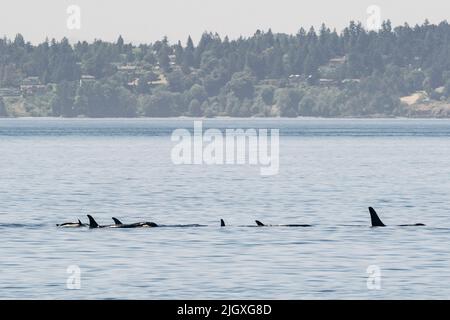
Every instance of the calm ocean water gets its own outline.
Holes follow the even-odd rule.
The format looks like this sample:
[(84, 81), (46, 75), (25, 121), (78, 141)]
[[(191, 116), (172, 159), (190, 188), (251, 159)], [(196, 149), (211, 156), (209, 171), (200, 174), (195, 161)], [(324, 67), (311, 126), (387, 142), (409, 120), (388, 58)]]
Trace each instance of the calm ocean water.
[[(260, 176), (258, 167), (246, 165), (202, 166), (173, 165), (170, 156), (172, 145), (170, 134), (174, 128), (192, 129), (193, 120), (131, 119), (68, 120), (58, 119), (0, 119), (0, 298), (89, 299), (117, 298), (134, 299), (245, 299), (336, 299), (450, 298), (450, 164), (450, 120), (278, 120), (204, 120), (204, 126), (214, 128), (280, 128), (280, 172), (274, 176)], [(97, 230), (56, 228), (54, 224), (79, 219), (86, 221), (86, 214), (92, 214), (100, 223), (109, 224), (113, 215), (126, 222), (153, 221), (162, 224), (200, 223), (208, 226), (197, 228), (107, 229)], [(312, 228), (253, 228), (240, 226), (254, 223), (255, 218), (270, 223), (312, 223)], [(77, 265), (81, 270), (79, 291), (67, 289), (67, 267)], [(377, 208), (383, 221), (392, 227), (370, 228), (368, 205)], [(380, 288), (368, 289), (368, 266), (376, 266), (380, 271)], [(396, 224), (423, 222), (427, 227), (395, 227)], [(224, 218), (230, 227), (219, 228), (219, 218)]]

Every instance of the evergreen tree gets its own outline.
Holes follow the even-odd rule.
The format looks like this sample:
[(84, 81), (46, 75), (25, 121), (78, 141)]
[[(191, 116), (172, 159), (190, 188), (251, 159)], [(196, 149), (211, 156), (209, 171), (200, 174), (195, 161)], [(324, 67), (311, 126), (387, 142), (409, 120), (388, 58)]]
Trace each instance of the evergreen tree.
[(3, 98), (4, 97), (0, 97), (0, 117), (6, 117), (8, 115), (7, 112), (6, 108)]

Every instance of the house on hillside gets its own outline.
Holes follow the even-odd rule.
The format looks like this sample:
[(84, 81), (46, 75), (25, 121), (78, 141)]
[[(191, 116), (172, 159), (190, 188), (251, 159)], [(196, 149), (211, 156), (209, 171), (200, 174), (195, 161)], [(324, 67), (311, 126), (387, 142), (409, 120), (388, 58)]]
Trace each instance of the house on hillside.
[(125, 83), (131, 82), (135, 81), (136, 78), (140, 78), (145, 72), (145, 71), (141, 66), (135, 65), (128, 64), (124, 65), (120, 65), (118, 66), (117, 67), (118, 72), (125, 76), (126, 81)]
[(351, 84), (353, 84), (360, 83), (360, 79), (352, 78), (346, 78), (348, 79), (343, 79), (341, 82), (342, 85)]
[(41, 83), (40, 78), (35, 76), (31, 76), (24, 79), (23, 78), (22, 85), (28, 86), (35, 85), (40, 85)]
[(169, 62), (171, 66), (175, 66), (176, 64), (176, 55), (173, 54), (168, 56), (169, 58)]
[(322, 78), (318, 80), (318, 85), (321, 86), (326, 87), (333, 86), (337, 86), (339, 83), (339, 81), (335, 79)]
[(0, 88), (0, 97), (16, 97), (21, 95), (21, 93), (19, 89), (15, 88), (3, 87), (4, 88)]
[(28, 77), (23, 80), (21, 85), (20, 86), (20, 90), (21, 94), (25, 96), (28, 95), (32, 95), (45, 93), (47, 88), (46, 85), (43, 85), (40, 80), (39, 77)]
[(138, 87), (140, 79), (138, 78), (136, 78), (131, 81), (127, 83), (128, 88), (131, 88), (129, 89), (133, 88)]
[(149, 81), (148, 83), (150, 86), (167, 85), (168, 83), (167, 79), (165, 78), (164, 74), (159, 74), (158, 79), (153, 81)]
[(86, 83), (93, 82), (96, 80), (95, 76), (89, 75), (82, 75), (80, 79), (80, 84), (79, 82), (80, 87), (84, 84)]
[(341, 56), (343, 57), (337, 57), (330, 59), (328, 63), (330, 64), (328, 65), (332, 65), (336, 66), (344, 64), (346, 61), (346, 56)]
[(304, 81), (305, 79), (301, 75), (297, 74), (292, 74), (288, 76), (288, 84), (291, 86), (297, 85)]
[(118, 71), (131, 72), (133, 72), (137, 70), (138, 68), (138, 66), (136, 65), (123, 65), (118, 67)]
[(136, 65), (121, 65), (117, 67), (117, 69), (119, 72), (130, 73), (135, 73), (140, 68)]

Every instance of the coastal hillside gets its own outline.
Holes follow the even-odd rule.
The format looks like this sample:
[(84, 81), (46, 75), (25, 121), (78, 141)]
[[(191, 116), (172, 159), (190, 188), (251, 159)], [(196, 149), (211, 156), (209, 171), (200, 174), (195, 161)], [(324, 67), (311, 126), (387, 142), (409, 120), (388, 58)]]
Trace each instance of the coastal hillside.
[(13, 39), (0, 38), (0, 117), (39, 116), (74, 117), (171, 117), (175, 116), (290, 117), (305, 116), (328, 117), (450, 117), (450, 25), (445, 21), (435, 25), (425, 21), (422, 25), (393, 27), (388, 19), (378, 32), (366, 30), (361, 23), (352, 22), (342, 31), (331, 30), (324, 23), (319, 30), (301, 28), (297, 34), (290, 35), (258, 30), (251, 37), (232, 39), (211, 33), (204, 33), (199, 42), (195, 45), (190, 37), (184, 42), (172, 42), (165, 38), (154, 43), (135, 45), (120, 37), (113, 43), (103, 41), (70, 43), (67, 39), (46, 41), (35, 45), (28, 42), (19, 34)]

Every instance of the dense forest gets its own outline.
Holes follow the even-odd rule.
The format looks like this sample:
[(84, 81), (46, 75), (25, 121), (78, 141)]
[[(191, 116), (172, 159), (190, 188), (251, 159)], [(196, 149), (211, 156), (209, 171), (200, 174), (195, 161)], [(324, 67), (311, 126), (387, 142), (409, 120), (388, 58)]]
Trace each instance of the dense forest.
[(122, 117), (219, 116), (247, 117), (252, 116), (268, 117), (273, 116), (291, 117), (304, 116), (339, 117), (421, 116), (450, 117), (450, 25), (445, 21), (435, 25), (425, 21), (422, 25), (393, 27), (388, 19), (379, 31), (368, 31), (359, 23), (352, 22), (340, 33), (323, 25), (319, 30), (301, 28), (296, 35), (279, 34), (258, 30), (253, 36), (231, 40), (212, 33), (204, 33), (196, 46), (190, 37), (183, 43), (171, 44), (166, 38), (151, 44), (132, 45), (121, 37), (114, 43), (97, 40), (92, 43), (49, 40), (34, 46), (19, 34), (13, 39), (0, 38), (0, 116)]

